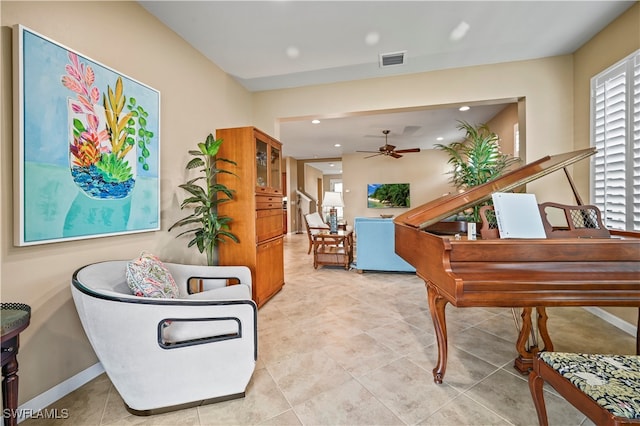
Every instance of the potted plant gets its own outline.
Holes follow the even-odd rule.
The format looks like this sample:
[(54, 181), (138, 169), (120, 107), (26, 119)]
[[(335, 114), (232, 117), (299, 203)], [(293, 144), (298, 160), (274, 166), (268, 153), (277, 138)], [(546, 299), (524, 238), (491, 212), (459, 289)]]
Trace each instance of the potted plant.
[[(465, 131), (465, 137), (463, 141), (452, 143), (448, 145), (437, 144), (436, 148), (445, 151), (449, 156), (448, 163), (453, 166), (450, 182), (459, 190), (464, 190), (490, 181), (498, 177), (513, 164), (520, 162), (519, 158), (501, 153), (498, 135), (492, 132), (486, 124), (472, 125), (464, 121), (458, 121), (457, 129)], [(480, 222), (479, 210), (482, 205), (478, 205), (462, 213), (466, 221)]]
[[(176, 227), (189, 226), (194, 226), (176, 236), (178, 237), (187, 234), (193, 234), (193, 239), (189, 241), (188, 247), (196, 246), (201, 253), (206, 252), (207, 265), (214, 266), (214, 254), (215, 248), (219, 242), (224, 242), (228, 239), (238, 243), (238, 238), (229, 231), (229, 224), (233, 218), (218, 215), (217, 206), (221, 203), (233, 200), (233, 191), (226, 186), (216, 182), (216, 176), (220, 173), (235, 174), (228, 170), (218, 167), (219, 162), (236, 165), (234, 161), (223, 158), (218, 158), (217, 154), (222, 143), (222, 139), (215, 140), (213, 135), (209, 134), (204, 142), (198, 143), (198, 150), (190, 150), (189, 154), (195, 157), (188, 162), (186, 170), (200, 169), (201, 175), (178, 186), (191, 194), (181, 202), (181, 209), (193, 207), (193, 213), (179, 220), (170, 227), (169, 231)], [(202, 185), (198, 182), (202, 181)]]

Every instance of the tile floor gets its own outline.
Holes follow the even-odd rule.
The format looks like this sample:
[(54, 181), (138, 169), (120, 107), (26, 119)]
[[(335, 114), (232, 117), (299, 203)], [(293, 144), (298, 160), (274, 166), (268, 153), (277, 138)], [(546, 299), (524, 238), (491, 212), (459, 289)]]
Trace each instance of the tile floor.
[[(450, 352), (447, 372), (443, 385), (433, 383), (431, 371), (436, 362), (437, 351), (423, 282), (413, 274), (402, 274), (347, 271), (332, 267), (312, 268), (312, 256), (307, 254), (307, 236), (298, 233), (285, 238), (285, 285), (282, 291), (259, 310), (259, 355), (257, 367), (244, 398), (150, 417), (136, 417), (127, 412), (120, 397), (104, 374), (49, 407), (69, 410), (70, 419), (57, 421), (29, 419), (21, 423), (26, 426), (47, 424), (84, 425), (480, 425), (537, 425), (537, 418), (525, 377), (513, 369), (516, 333), (510, 309), (447, 308)], [(634, 353), (635, 339), (580, 308), (549, 308), (549, 328), (557, 350), (567, 351)], [(590, 421), (546, 387), (546, 400), (551, 425), (592, 425)]]

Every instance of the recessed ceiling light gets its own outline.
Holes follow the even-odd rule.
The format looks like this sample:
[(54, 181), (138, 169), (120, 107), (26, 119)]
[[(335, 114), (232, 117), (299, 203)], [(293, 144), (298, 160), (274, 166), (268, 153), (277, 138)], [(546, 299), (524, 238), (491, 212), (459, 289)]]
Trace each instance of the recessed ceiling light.
[(336, 165), (334, 163), (330, 163), (329, 165), (330, 167), (334, 167)]
[(286, 53), (289, 58), (297, 58), (300, 54), (300, 52), (298, 48), (294, 46), (291, 46), (286, 49)]
[(337, 143), (333, 145), (335, 146), (333, 147), (341, 147), (341, 144)]
[(467, 111), (471, 108), (468, 106), (461, 106), (459, 109), (459, 111)]
[(441, 141), (445, 138), (441, 137), (437, 137), (436, 139), (437, 141)]
[(378, 43), (380, 39), (380, 34), (377, 32), (374, 31), (367, 33), (365, 37), (365, 43), (370, 46), (375, 46), (373, 45), (379, 44)]
[(463, 21), (461, 21), (452, 31), (450, 34), (450, 40), (455, 41), (462, 40), (460, 39), (464, 38), (470, 28), (470, 26), (467, 22)]
[(315, 120), (312, 120), (312, 124), (319, 124), (320, 122), (321, 121), (317, 119), (313, 119)]

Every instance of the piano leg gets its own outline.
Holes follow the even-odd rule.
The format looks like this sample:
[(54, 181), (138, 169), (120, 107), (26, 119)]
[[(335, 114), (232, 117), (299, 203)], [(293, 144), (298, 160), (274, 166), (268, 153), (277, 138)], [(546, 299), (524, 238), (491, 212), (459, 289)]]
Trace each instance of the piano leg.
[(547, 323), (548, 318), (545, 307), (536, 307), (538, 317), (537, 320), (538, 325), (538, 329), (544, 345), (543, 349), (546, 351), (552, 351), (554, 350), (552, 342), (548, 332)]
[(434, 382), (441, 385), (446, 370), (447, 360), (447, 335), (445, 313), (445, 308), (448, 301), (440, 295), (438, 289), (429, 282), (427, 282), (427, 290), (429, 307), (435, 330), (438, 349), (438, 360), (437, 365), (433, 370)]
[[(531, 315), (533, 308), (527, 307), (522, 310), (522, 324), (516, 344), (516, 348), (519, 354), (514, 363), (514, 368), (522, 374), (528, 374), (532, 370), (534, 353), (539, 351), (537, 341), (533, 346), (527, 347), (528, 338), (532, 330), (532, 324)], [(550, 337), (548, 333), (547, 322), (548, 318), (546, 312), (545, 307), (536, 307), (538, 331), (544, 344), (544, 350), (553, 351), (553, 345)]]

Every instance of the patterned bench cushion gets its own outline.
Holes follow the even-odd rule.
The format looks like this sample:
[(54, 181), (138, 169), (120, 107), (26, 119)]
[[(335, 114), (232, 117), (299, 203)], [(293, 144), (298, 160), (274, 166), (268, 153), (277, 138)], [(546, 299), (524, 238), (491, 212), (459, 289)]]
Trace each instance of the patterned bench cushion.
[(640, 356), (632, 355), (617, 355), (585, 354), (554, 352), (542, 352), (539, 358), (579, 389), (616, 417), (631, 419), (640, 419)]

